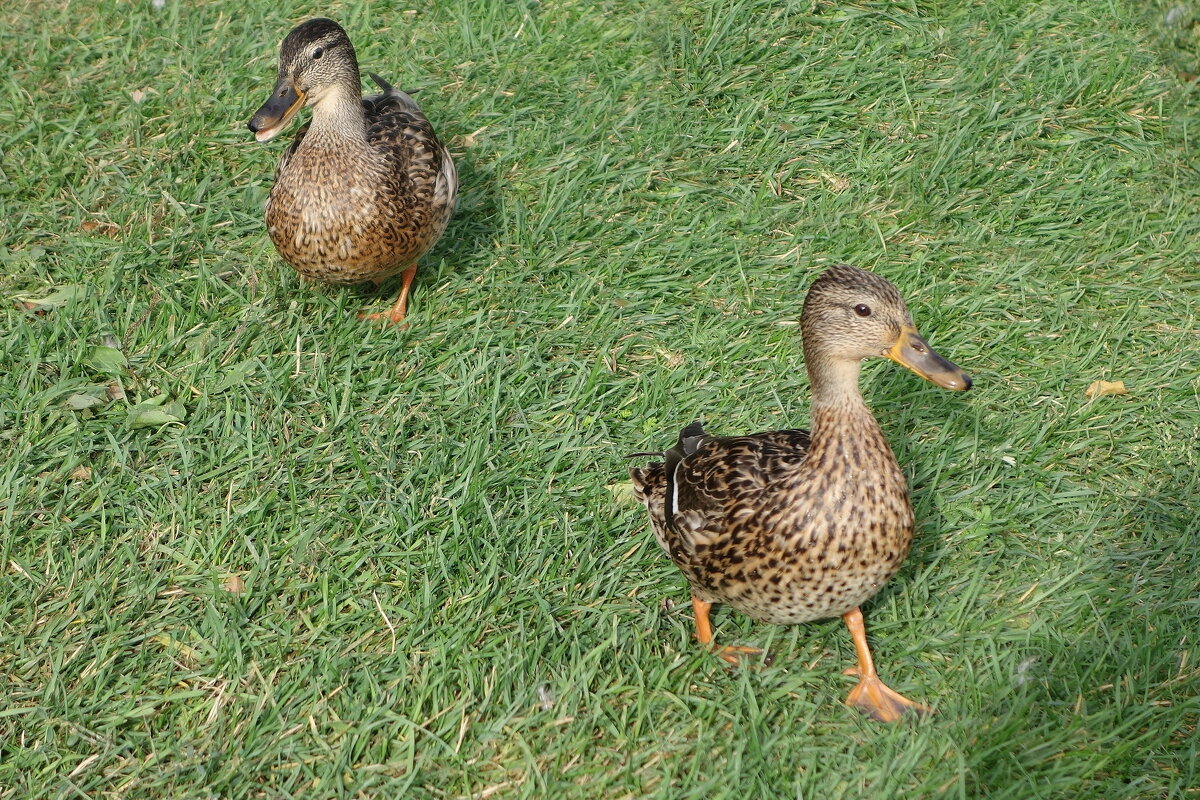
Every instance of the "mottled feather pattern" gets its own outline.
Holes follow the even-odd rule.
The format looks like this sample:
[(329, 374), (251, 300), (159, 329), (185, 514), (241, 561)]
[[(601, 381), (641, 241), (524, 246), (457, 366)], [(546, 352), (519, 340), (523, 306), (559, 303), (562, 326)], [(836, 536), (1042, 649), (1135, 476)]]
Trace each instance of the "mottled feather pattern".
[(913, 521), (904, 478), (881, 432), (867, 411), (866, 417), (852, 420), (855, 435), (813, 451), (807, 430), (780, 430), (738, 437), (705, 439), (694, 454), (684, 459), (674, 478), (678, 482), (676, 524), (668, 529), (663, 511), (668, 479), (662, 462), (631, 470), (636, 496), (648, 509), (657, 542), (687, 576), (696, 594), (705, 601), (727, 603), (756, 619), (785, 625), (843, 614), (870, 598), (901, 566), (911, 543)]
[(438, 241), (450, 219), (458, 181), (450, 155), (438, 141), (427, 118), (412, 109), (411, 99), (394, 90), (362, 99), (368, 122), (366, 143), (361, 150), (351, 150), (343, 140), (326, 142), (310, 134), (306, 124), (280, 163), (265, 212), (271, 238), (283, 258), (304, 276), (332, 283), (353, 283), (365, 280), (379, 280), (394, 275), (416, 261)]

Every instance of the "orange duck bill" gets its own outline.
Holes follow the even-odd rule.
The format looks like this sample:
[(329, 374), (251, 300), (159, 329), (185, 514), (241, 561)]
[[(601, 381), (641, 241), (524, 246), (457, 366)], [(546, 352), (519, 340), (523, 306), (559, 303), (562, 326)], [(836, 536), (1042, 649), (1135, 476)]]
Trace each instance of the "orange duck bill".
[(906, 367), (923, 378), (943, 388), (956, 391), (971, 389), (972, 383), (971, 378), (960, 368), (934, 351), (912, 325), (906, 325), (901, 331), (899, 338), (892, 347), (884, 351), (882, 355)]

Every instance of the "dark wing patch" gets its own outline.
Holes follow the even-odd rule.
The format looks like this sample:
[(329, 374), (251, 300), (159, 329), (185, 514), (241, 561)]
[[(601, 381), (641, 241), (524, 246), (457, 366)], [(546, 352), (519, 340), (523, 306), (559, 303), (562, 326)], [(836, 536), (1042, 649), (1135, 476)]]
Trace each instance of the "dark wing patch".
[(713, 547), (718, 545), (740, 518), (757, 510), (763, 493), (780, 474), (803, 463), (811, 443), (809, 432), (800, 430), (770, 431), (742, 437), (710, 438), (696, 422), (682, 430), (674, 447), (661, 454), (665, 460), (630, 470), (635, 496), (647, 508), (658, 542), (677, 564), (683, 565), (696, 555), (698, 546)]
[(692, 510), (703, 512), (719, 509), (730, 510), (728, 504), (750, 500), (766, 489), (773, 477), (804, 462), (811, 443), (809, 432), (801, 430), (779, 430), (759, 433), (740, 437), (708, 438), (701, 442), (696, 452), (685, 459), (680, 469), (675, 471), (677, 512)]
[[(406, 94), (389, 86), (385, 92), (362, 98), (368, 124), (366, 137), (369, 144), (391, 162), (389, 172), (397, 184), (396, 193), (412, 198), (413, 209), (432, 208), (438, 175), (443, 171), (443, 158), (450, 158), (438, 141), (431, 124), (413, 100)], [(421, 225), (421, 220), (413, 220), (413, 225)]]
[(664, 524), (668, 530), (675, 531), (676, 490), (675, 475), (681, 462), (687, 457), (693, 455), (707, 436), (700, 421), (695, 421), (681, 430), (676, 445), (664, 452), (664, 470), (666, 483), (664, 495)]

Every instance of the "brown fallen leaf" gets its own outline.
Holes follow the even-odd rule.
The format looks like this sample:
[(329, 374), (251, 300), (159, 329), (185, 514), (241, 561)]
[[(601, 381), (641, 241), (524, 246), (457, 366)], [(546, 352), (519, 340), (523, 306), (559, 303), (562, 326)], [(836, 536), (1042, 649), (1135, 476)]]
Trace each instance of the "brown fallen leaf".
[(1098, 380), (1091, 383), (1084, 392), (1089, 399), (1094, 399), (1102, 396), (1121, 395), (1129, 394), (1123, 381), (1110, 381)]
[(485, 126), (469, 134), (467, 134), (461, 137), (461, 143), (463, 147), (468, 148), (474, 147), (478, 140), (480, 134), (487, 130), (487, 126)]
[(86, 220), (80, 224), (80, 228), (83, 232), (91, 234), (96, 233), (106, 236), (110, 238), (114, 238), (119, 234), (120, 230), (116, 225), (110, 222), (104, 222), (93, 220)]
[(230, 576), (223, 581), (222, 586), (224, 590), (233, 594), (240, 594), (244, 593), (246, 589), (246, 585), (243, 579), (239, 576), (235, 574)]

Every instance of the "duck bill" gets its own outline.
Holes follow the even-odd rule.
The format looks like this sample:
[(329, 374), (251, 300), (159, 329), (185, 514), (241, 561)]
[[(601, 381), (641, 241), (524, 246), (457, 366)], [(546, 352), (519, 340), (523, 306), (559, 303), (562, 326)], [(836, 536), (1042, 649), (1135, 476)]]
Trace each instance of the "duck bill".
[(257, 142), (268, 142), (285, 129), (300, 108), (304, 105), (305, 95), (297, 90), (289, 77), (281, 77), (277, 83), (270, 98), (261, 106), (248, 123), (248, 128), (255, 133)]
[(956, 391), (962, 391), (970, 388), (972, 384), (970, 377), (960, 368), (934, 351), (912, 326), (905, 326), (896, 344), (882, 354), (888, 358), (906, 367), (918, 375), (943, 388)]

